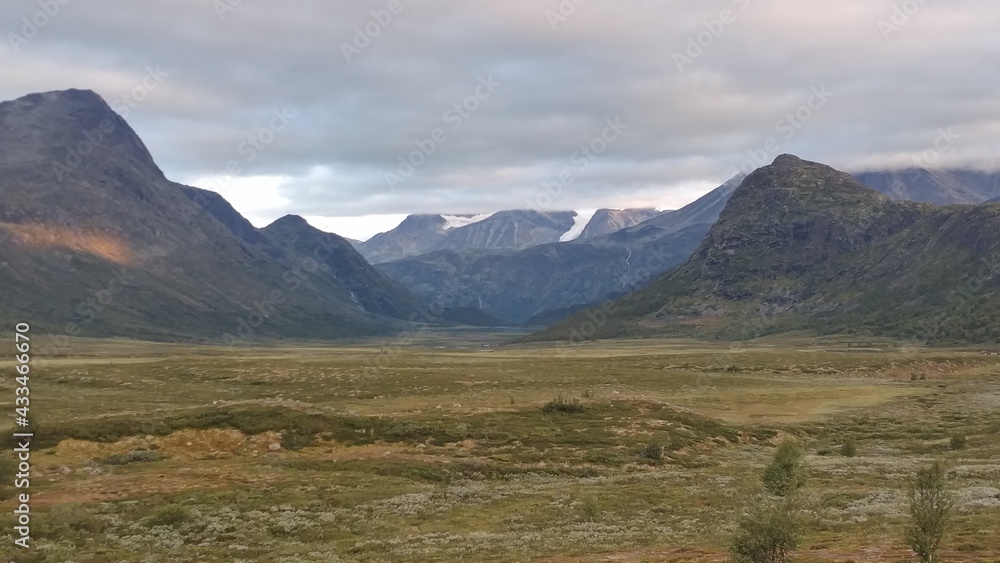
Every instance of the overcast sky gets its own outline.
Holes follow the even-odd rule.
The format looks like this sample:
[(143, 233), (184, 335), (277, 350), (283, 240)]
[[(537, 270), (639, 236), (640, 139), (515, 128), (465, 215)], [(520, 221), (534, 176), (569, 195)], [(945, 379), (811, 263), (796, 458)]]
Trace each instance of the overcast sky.
[(391, 227), (407, 213), (478, 213), (517, 208), (552, 210), (642, 206), (674, 208), (691, 201), (736, 173), (787, 152), (849, 170), (917, 165), (997, 168), (1000, 163), (1000, 7), (995, 0), (842, 0), (834, 3), (793, 0), (503, 0), (377, 0), (275, 2), (228, 0), (113, 2), (105, 0), (42, 0), (4, 3), (1, 7), (0, 99), (70, 87), (94, 89), (127, 117), (170, 179), (219, 191), (258, 226), (291, 212), (341, 234), (362, 238)]

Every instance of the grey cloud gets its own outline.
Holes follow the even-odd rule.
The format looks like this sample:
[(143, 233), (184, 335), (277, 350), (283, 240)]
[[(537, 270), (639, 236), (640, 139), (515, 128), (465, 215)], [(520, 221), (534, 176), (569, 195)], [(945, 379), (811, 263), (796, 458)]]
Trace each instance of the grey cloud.
[[(160, 65), (170, 76), (127, 116), (170, 178), (190, 180), (222, 172), (230, 160), (238, 160), (243, 174), (285, 176), (279, 192), (292, 203), (273, 214), (352, 215), (422, 212), (479, 212), (524, 206), (567, 167), (574, 150), (601, 134), (605, 118), (620, 117), (630, 128), (585, 170), (580, 170), (552, 206), (563, 209), (622, 205), (662, 192), (664, 200), (693, 199), (705, 183), (721, 182), (773, 137), (781, 150), (846, 168), (901, 166), (932, 145), (939, 130), (951, 128), (960, 138), (937, 164), (998, 167), (1000, 104), (996, 98), (1000, 7), (986, 0), (928, 1), (886, 37), (878, 22), (891, 21), (895, 8), (916, 0), (851, 0), (819, 6), (790, 0), (585, 2), (553, 30), (545, 12), (560, 9), (558, 0), (400, 1), (401, 11), (346, 62), (343, 51), (390, 1), (269, 3), (242, 2), (220, 20), (212, 1), (120, 3), (98, 0), (68, 3), (17, 52), (0, 46), (0, 63), (9, 72), (0, 88), (0, 98), (9, 99), (33, 91), (73, 87), (93, 88), (110, 101), (126, 94), (142, 80), (146, 67)], [(398, 160), (441, 127), (448, 137), (405, 182), (391, 190), (384, 175), (397, 169)], [(274, 109), (295, 108), (301, 114), (248, 162), (239, 145), (267, 125)], [(491, 75), (503, 84), (454, 130), (444, 113), (474, 93), (481, 78)], [(776, 125), (823, 85), (835, 94), (787, 139)], [(8, 40), (39, 7), (28, 2), (0, 6), (0, 30)], [(725, 9), (731, 18), (682, 72), (674, 56), (717, 27)]]

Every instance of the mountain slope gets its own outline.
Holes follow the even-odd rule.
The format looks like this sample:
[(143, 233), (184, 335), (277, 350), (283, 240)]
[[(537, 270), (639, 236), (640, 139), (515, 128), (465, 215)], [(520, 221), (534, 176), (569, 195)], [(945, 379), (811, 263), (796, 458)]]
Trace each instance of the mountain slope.
[(382, 334), (399, 330), (404, 323), (366, 311), (340, 296), (331, 278), (295, 269), (295, 260), (257, 232), (220, 197), (168, 182), (135, 132), (97, 94), (81, 89), (29, 95), (0, 105), (0, 288), (0, 320), (31, 322), (37, 330), (60, 334), (95, 336), (117, 335), (142, 338), (236, 340), (264, 336), (324, 338)]
[(447, 231), (441, 242), (435, 246), (435, 250), (496, 249), (519, 249), (559, 241), (560, 236), (572, 228), (574, 222), (575, 212), (541, 212), (530, 210), (512, 210), (495, 213), (483, 220)]
[(599, 209), (592, 217), (583, 230), (577, 240), (585, 240), (607, 235), (649, 220), (663, 213), (654, 209), (626, 209), (622, 210), (610, 209)]
[(512, 210), (479, 216), (410, 215), (397, 227), (387, 232), (376, 235), (357, 247), (368, 261), (376, 264), (441, 250), (508, 249), (518, 249), (556, 241), (574, 225), (575, 212), (541, 212), (530, 210)]
[(302, 217), (289, 215), (277, 220), (263, 229), (263, 235), (288, 252), (303, 269), (313, 275), (326, 275), (331, 277), (330, 286), (343, 289), (339, 297), (356, 305), (367, 312), (389, 317), (411, 320), (420, 320), (426, 316), (425, 306), (404, 288), (379, 272), (364, 259), (347, 240), (337, 235), (321, 231), (308, 224)]
[(850, 176), (825, 166), (782, 154), (773, 164), (752, 173), (739, 187), (706, 238), (690, 258), (646, 287), (616, 302), (612, 312), (598, 324), (594, 312), (579, 314), (536, 336), (541, 339), (571, 339), (669, 333), (743, 338), (776, 331), (806, 329), (818, 332), (852, 332), (917, 338), (932, 341), (995, 341), (1000, 335), (1000, 205), (935, 207), (927, 204), (894, 201), (860, 184)]
[(238, 238), (250, 244), (265, 245), (269, 242), (264, 235), (238, 212), (220, 195), (211, 191), (179, 184), (173, 184), (179, 189), (198, 207), (209, 213), (219, 221)]
[(617, 245), (636, 244), (658, 239), (686, 228), (701, 225), (707, 230), (716, 221), (735, 190), (740, 184), (745, 176), (737, 175), (702, 197), (678, 210), (664, 212), (649, 220), (598, 239), (594, 241)]
[(419, 255), (432, 251), (444, 237), (446, 220), (441, 215), (410, 215), (404, 219), (400, 225), (389, 231), (375, 235), (370, 239), (361, 243), (356, 247), (368, 261), (375, 264), (409, 256)]
[(381, 264), (377, 267), (424, 300), (448, 306), (477, 308), (510, 323), (522, 323), (533, 317), (547, 320), (559, 315), (539, 315), (551, 311), (564, 310), (568, 313), (581, 306), (632, 290), (683, 260), (694, 250), (718, 215), (735, 186), (731, 181), (683, 209), (656, 218), (621, 232), (586, 240), (539, 245), (517, 251), (483, 250), (441, 251)]

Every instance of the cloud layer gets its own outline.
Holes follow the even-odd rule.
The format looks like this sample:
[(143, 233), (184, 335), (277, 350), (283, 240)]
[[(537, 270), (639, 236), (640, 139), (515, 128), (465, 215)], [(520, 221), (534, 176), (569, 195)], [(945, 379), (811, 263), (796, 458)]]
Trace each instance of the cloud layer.
[[(821, 4), (788, 0), (637, 0), (623, 4), (594, 0), (391, 0), (278, 3), (229, 0), (119, 2), (46, 0), (36, 3), (5, 3), (0, 9), (2, 99), (68, 87), (91, 88), (122, 109), (170, 178), (220, 190), (260, 221), (289, 213), (320, 217), (442, 212), (475, 213), (511, 208), (568, 209), (641, 206), (674, 207), (691, 200), (736, 172), (787, 151), (850, 170), (913, 165), (997, 167), (1000, 144), (1000, 76), (1000, 6), (987, 0), (853, 0)], [(145, 77), (158, 68), (166, 77), (155, 88), (138, 91)]]

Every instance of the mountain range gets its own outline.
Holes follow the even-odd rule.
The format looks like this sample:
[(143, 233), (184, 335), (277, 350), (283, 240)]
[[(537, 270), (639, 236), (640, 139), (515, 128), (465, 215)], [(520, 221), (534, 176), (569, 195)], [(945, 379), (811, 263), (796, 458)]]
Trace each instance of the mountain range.
[[(397, 227), (363, 242), (351, 241), (371, 263), (377, 264), (442, 250), (460, 251), (477, 249), (514, 250), (548, 243), (586, 240), (606, 235), (637, 225), (667, 212), (655, 209), (599, 209), (593, 212), (572, 211), (552, 213), (529, 210), (514, 210), (474, 215), (410, 215)], [(1000, 198), (1000, 172), (959, 169), (908, 168), (900, 170), (885, 170), (852, 173), (859, 182), (896, 200), (932, 203), (940, 205), (961, 204), (976, 204)]]
[(744, 339), (774, 332), (805, 330), (817, 333), (859, 333), (911, 338), (932, 342), (976, 342), (1000, 340), (1000, 204), (937, 206), (925, 203), (897, 201), (863, 185), (845, 172), (784, 154), (769, 165), (754, 172), (741, 183), (703, 241), (686, 261), (645, 287), (620, 299), (575, 315), (537, 335), (539, 339), (578, 340), (628, 335), (677, 334)]
[[(324, 339), (392, 334), (412, 327), (414, 323), (555, 325), (538, 336), (547, 339), (586, 337), (579, 330), (597, 315), (592, 337), (673, 333), (740, 337), (783, 330), (854, 331), (938, 340), (996, 339), (997, 220), (1000, 198), (998, 174), (978, 171), (918, 169), (848, 174), (785, 154), (747, 178), (736, 177), (691, 204), (675, 211), (602, 209), (594, 212), (517, 210), (477, 215), (411, 215), (394, 229), (361, 243), (318, 230), (291, 214), (259, 230), (218, 194), (167, 180), (134, 130), (97, 95), (85, 89), (30, 94), (0, 106), (0, 323), (28, 322), (53, 334), (240, 342), (281, 337)], [(591, 307), (611, 303), (616, 311), (596, 313)]]
[(654, 214), (652, 219), (610, 234), (565, 242), (542, 244), (519, 250), (473, 249), (439, 251), (379, 264), (378, 268), (426, 301), (443, 305), (478, 308), (506, 322), (516, 324), (544, 324), (591, 303), (632, 290), (685, 259), (697, 246), (715, 220), (738, 182), (738, 178), (728, 182), (680, 210)]
[(0, 284), (5, 289), (0, 304), (0, 317), (5, 323), (26, 322), (54, 334), (171, 339), (245, 340), (260, 337), (339, 338), (399, 332), (413, 318), (426, 316), (426, 307), (412, 294), (371, 267), (343, 238), (314, 230), (298, 218), (285, 218), (263, 230), (256, 229), (218, 195), (168, 181), (131, 127), (91, 90), (68, 90), (29, 95), (0, 105)]
[(589, 217), (575, 211), (547, 212), (531, 210), (512, 210), (476, 215), (410, 215), (397, 227), (355, 245), (371, 263), (377, 264), (442, 250), (515, 250), (548, 243), (592, 238), (638, 224), (661, 213), (654, 209), (635, 209), (621, 210), (599, 209)]

